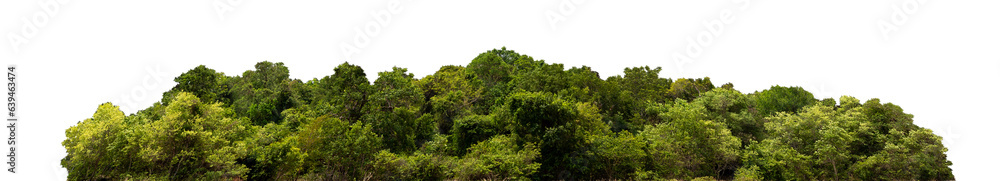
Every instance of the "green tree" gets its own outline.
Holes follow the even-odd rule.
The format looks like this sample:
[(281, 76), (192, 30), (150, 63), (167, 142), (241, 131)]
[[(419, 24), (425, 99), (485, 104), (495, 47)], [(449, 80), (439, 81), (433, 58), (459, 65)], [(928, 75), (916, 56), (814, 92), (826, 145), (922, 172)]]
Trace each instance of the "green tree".
[(665, 122), (648, 126), (639, 134), (648, 142), (649, 162), (649, 169), (662, 177), (687, 179), (704, 176), (723, 177), (723, 173), (734, 171), (738, 165), (740, 143), (739, 139), (732, 135), (724, 124), (707, 119), (706, 109), (700, 105), (677, 99), (673, 105), (656, 105), (666, 107), (667, 111), (659, 115)]
[(203, 65), (200, 65), (186, 72), (173, 79), (177, 84), (171, 90), (166, 93), (161, 102), (168, 103), (173, 98), (173, 94), (180, 92), (187, 92), (193, 94), (206, 102), (221, 102), (227, 104), (231, 102), (227, 97), (228, 86), (224, 84), (227, 78), (223, 73), (210, 69)]
[(812, 94), (799, 87), (784, 87), (775, 85), (769, 89), (754, 93), (754, 96), (758, 110), (762, 115), (771, 115), (778, 112), (795, 112), (799, 109), (805, 106), (810, 105), (817, 101)]
[(247, 145), (245, 140), (253, 129), (245, 119), (235, 119), (224, 117), (222, 108), (220, 103), (204, 104), (195, 95), (181, 91), (166, 108), (165, 113), (162, 119), (147, 125), (144, 132), (147, 136), (140, 140), (140, 144), (144, 145), (139, 153), (140, 157), (145, 158), (147, 162), (162, 166), (154, 169), (151, 174), (164, 176), (170, 179), (192, 179), (196, 178), (207, 179), (240, 178), (244, 176), (248, 170), (245, 165), (237, 164), (236, 160), (246, 155)]
[(335, 73), (332, 75), (324, 77), (316, 82), (316, 88), (314, 98), (320, 104), (316, 107), (329, 107), (328, 113), (343, 120), (352, 121), (359, 121), (364, 113), (363, 109), (368, 100), (368, 96), (372, 93), (372, 88), (362, 68), (358, 66), (345, 63), (339, 65), (334, 69)]
[(633, 134), (630, 132), (625, 131), (623, 132), (591, 135), (588, 139), (589, 143), (592, 147), (593, 159), (593, 177), (603, 179), (623, 179), (633, 177), (635, 172), (643, 169), (645, 165), (642, 161), (647, 157), (646, 148), (647, 144), (645, 139), (638, 135)]
[(474, 144), (488, 139), (494, 136), (506, 132), (500, 126), (499, 124), (494, 121), (492, 116), (486, 115), (474, 115), (461, 118), (457, 120), (452, 128), (451, 142), (455, 146), (455, 150), (460, 154), (464, 154), (469, 147)]
[(944, 153), (948, 150), (941, 145), (941, 137), (933, 134), (931, 130), (922, 128), (905, 132), (894, 130), (888, 135), (889, 140), (886, 144), (885, 148), (874, 155), (867, 157), (851, 166), (852, 172), (859, 178), (865, 180), (953, 180), (952, 170), (949, 168), (952, 164)]
[(92, 117), (80, 122), (66, 130), (66, 139), (61, 143), (67, 150), (67, 155), (60, 164), (68, 170), (70, 180), (117, 179), (126, 179), (125, 175), (141, 170), (143, 162), (138, 158), (130, 154), (138, 149), (135, 144), (129, 141), (135, 141), (133, 135), (126, 134), (124, 130), (129, 129), (129, 125), (125, 123), (125, 114), (117, 107), (108, 102), (100, 105)]
[(752, 140), (757, 140), (762, 137), (764, 132), (763, 117), (753, 111), (754, 103), (747, 95), (743, 94), (736, 90), (732, 89), (714, 89), (704, 93), (699, 97), (694, 99), (694, 103), (705, 107), (707, 116), (714, 120), (725, 124), (731, 131), (733, 135), (739, 137), (745, 144)]
[(654, 70), (647, 66), (640, 67), (626, 68), (624, 71), (624, 77), (618, 76), (609, 77), (608, 81), (618, 84), (627, 91), (631, 92), (635, 96), (631, 96), (637, 100), (646, 100), (658, 103), (666, 103), (667, 99), (666, 94), (673, 82), (671, 79), (664, 78), (660, 78), (659, 74), (662, 68), (657, 66)]
[(469, 152), (465, 157), (462, 165), (456, 168), (457, 178), (463, 180), (479, 180), (483, 179), (494, 180), (528, 180), (530, 175), (534, 174), (540, 168), (540, 164), (534, 161), (542, 155), (538, 148), (532, 143), (518, 145), (513, 137), (503, 135), (498, 135), (487, 140), (476, 144), (469, 148)]
[[(811, 157), (800, 153), (793, 148), (775, 139), (766, 139), (760, 142), (754, 141), (746, 147), (742, 154), (743, 167), (739, 169), (744, 171), (743, 177), (754, 177), (759, 176), (766, 180), (815, 180), (813, 170), (810, 163)], [(753, 168), (756, 167), (760, 170), (749, 173), (745, 173), (756, 169)]]
[(372, 125), (373, 131), (381, 136), (386, 147), (392, 151), (397, 153), (414, 151), (424, 141), (430, 139), (434, 132), (434, 120), (430, 114), (423, 114), (420, 110), (424, 103), (424, 99), (422, 91), (417, 85), (411, 73), (407, 73), (405, 68), (397, 68), (389, 72), (380, 72), (379, 77), (375, 82), (373, 92), (369, 97), (364, 109), (367, 114), (363, 115), (364, 122)]
[(290, 97), (291, 93), (288, 88), (293, 82), (288, 79), (289, 73), (287, 67), (282, 63), (274, 63), (266, 61), (255, 64), (255, 71), (245, 71), (243, 75), (230, 81), (231, 86), (230, 93), (233, 101), (232, 108), (238, 116), (247, 117), (256, 125), (263, 125), (280, 121), (280, 113), (284, 110), (293, 106)]
[(678, 79), (672, 83), (668, 91), (667, 90), (668, 94), (671, 99), (681, 99), (690, 101), (695, 99), (697, 97), (702, 93), (707, 92), (714, 89), (714, 85), (713, 85), (708, 77), (704, 78), (694, 79), (689, 78), (685, 79)]
[(568, 179), (581, 178), (587, 173), (589, 161), (588, 145), (585, 138), (589, 135), (608, 132), (609, 128), (602, 121), (598, 109), (589, 103), (575, 103), (561, 99), (551, 94), (534, 92), (530, 93), (523, 92), (511, 95), (509, 101), (504, 108), (505, 113), (499, 116), (497, 120), (510, 119), (514, 121), (511, 127), (522, 143), (537, 143), (542, 153), (541, 160), (542, 165), (540, 175), (544, 179)]
[(482, 99), (483, 88), (480, 81), (475, 79), (460, 66), (444, 66), (434, 74), (426, 77), (419, 81), (425, 96), (429, 101), (425, 106), (425, 112), (430, 112), (434, 117), (438, 132), (448, 134), (452, 126), (455, 119), (472, 114), (472, 106)]
[(851, 96), (818, 100), (802, 88), (777, 86), (747, 95), (735, 90), (730, 82), (716, 89), (708, 77), (672, 79), (660, 77), (661, 68), (639, 67), (625, 68), (624, 74), (603, 78), (588, 66), (565, 68), (563, 64), (549, 63), (503, 48), (482, 52), (466, 66), (443, 66), (435, 73), (419, 79), (403, 67), (380, 73), (372, 85), (362, 68), (345, 62), (336, 67), (332, 75), (305, 81), (290, 78), (284, 63), (258, 62), (253, 69), (232, 77), (200, 65), (174, 78), (178, 85), (163, 94), (162, 101), (127, 117), (114, 105), (102, 103), (91, 117), (66, 130), (66, 156), (61, 162), (72, 180), (666, 180), (954, 180), (940, 137), (912, 123), (914, 115), (905, 113), (900, 106), (874, 99), (863, 102)]
[(348, 123), (337, 118), (324, 116), (316, 119), (305, 125), (296, 135), (295, 148), (299, 148), (304, 155), (304, 169), (310, 176), (325, 180), (351, 180), (364, 178), (365, 174), (373, 172), (374, 168), (370, 167), (374, 162), (377, 152), (382, 149), (382, 138), (373, 132), (371, 127), (361, 122)]

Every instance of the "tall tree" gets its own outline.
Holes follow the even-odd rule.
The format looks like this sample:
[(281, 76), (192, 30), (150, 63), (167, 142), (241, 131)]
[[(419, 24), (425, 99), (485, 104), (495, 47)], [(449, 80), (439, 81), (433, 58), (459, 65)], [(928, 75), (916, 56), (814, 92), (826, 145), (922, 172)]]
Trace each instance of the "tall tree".
[(284, 110), (293, 106), (289, 97), (291, 95), (287, 85), (293, 82), (288, 79), (289, 75), (288, 69), (281, 63), (274, 63), (266, 61), (255, 64), (255, 70), (243, 72), (243, 76), (231, 81), (230, 92), (233, 102), (232, 107), (237, 115), (247, 117), (257, 125), (263, 125), (267, 123), (277, 122), (281, 120), (280, 113)]
[(183, 92), (176, 96), (166, 108), (166, 112), (162, 119), (149, 124), (144, 133), (148, 135), (140, 141), (144, 146), (139, 155), (155, 165), (162, 165), (154, 173), (163, 175), (170, 179), (209, 179), (238, 178), (245, 174), (248, 170), (245, 165), (237, 164), (236, 159), (245, 155), (247, 150), (245, 140), (253, 128), (249, 126), (245, 119), (235, 119), (224, 117), (222, 108), (220, 103), (203, 103), (196, 96)]
[(66, 130), (66, 139), (61, 144), (66, 147), (67, 156), (61, 161), (61, 165), (66, 168), (69, 173), (69, 179), (76, 180), (107, 179), (127, 179), (121, 176), (140, 171), (143, 167), (142, 159), (128, 153), (138, 150), (137, 145), (130, 142), (136, 135), (128, 135), (125, 130), (131, 126), (125, 123), (125, 114), (117, 107), (108, 102), (100, 105), (92, 117), (82, 121)]
[(345, 62), (334, 69), (335, 73), (333, 75), (324, 77), (318, 81), (317, 100), (320, 104), (331, 107), (333, 112), (330, 113), (342, 119), (350, 121), (359, 121), (364, 112), (363, 109), (372, 90), (372, 88), (362, 68), (356, 65), (352, 65)]
[(362, 120), (372, 125), (374, 132), (382, 136), (384, 145), (394, 152), (407, 152), (415, 150), (422, 142), (428, 140), (434, 132), (434, 124), (432, 116), (428, 114), (423, 114), (420, 110), (424, 103), (423, 93), (416, 81), (412, 73), (408, 73), (405, 68), (394, 67), (392, 71), (380, 72), (379, 77), (374, 84), (374, 89), (363, 110), (368, 114), (364, 114)]

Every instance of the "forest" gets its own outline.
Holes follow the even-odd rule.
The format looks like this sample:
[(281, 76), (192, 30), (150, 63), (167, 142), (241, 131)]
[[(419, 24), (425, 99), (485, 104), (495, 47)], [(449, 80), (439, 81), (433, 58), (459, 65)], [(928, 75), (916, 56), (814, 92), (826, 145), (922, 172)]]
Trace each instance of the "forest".
[(604, 78), (587, 66), (569, 68), (502, 48), (482, 52), (466, 65), (445, 65), (433, 74), (420, 78), (400, 67), (378, 73), (378, 79), (369, 81), (363, 68), (345, 62), (332, 69), (334, 74), (310, 80), (291, 79), (284, 63), (260, 62), (240, 75), (228, 75), (200, 65), (174, 78), (176, 86), (162, 94), (162, 100), (129, 116), (110, 103), (100, 104), (91, 118), (86, 118), (66, 130), (63, 143), (67, 153), (60, 164), (68, 170), (70, 180), (954, 180), (941, 137), (913, 123), (913, 115), (905, 113), (900, 106), (871, 99), (863, 102), (851, 96), (818, 99), (801, 87), (775, 86), (748, 94), (736, 90), (730, 82), (717, 86), (708, 78), (660, 78), (661, 68), (639, 67), (625, 68), (624, 73)]

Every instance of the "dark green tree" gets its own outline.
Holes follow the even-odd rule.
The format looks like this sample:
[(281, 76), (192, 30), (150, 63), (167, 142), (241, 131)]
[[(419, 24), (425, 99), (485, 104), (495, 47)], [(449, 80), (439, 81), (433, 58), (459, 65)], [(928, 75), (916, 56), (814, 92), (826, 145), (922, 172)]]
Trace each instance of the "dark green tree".
[(416, 149), (424, 141), (429, 140), (434, 131), (434, 120), (430, 114), (423, 114), (420, 110), (424, 103), (424, 96), (413, 75), (404, 68), (395, 67), (392, 71), (380, 72), (379, 77), (374, 84), (372, 94), (368, 96), (368, 101), (363, 109), (365, 113), (361, 119), (366, 123), (372, 125), (373, 131), (383, 137), (383, 142), (390, 151), (397, 152), (410, 152)]

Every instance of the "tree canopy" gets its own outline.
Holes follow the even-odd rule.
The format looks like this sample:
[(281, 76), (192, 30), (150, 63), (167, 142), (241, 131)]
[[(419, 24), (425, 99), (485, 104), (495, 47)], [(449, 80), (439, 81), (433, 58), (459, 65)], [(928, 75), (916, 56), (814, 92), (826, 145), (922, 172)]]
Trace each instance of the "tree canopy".
[(709, 78), (661, 78), (662, 67), (627, 67), (622, 74), (603, 79), (589, 67), (566, 67), (501, 48), (479, 54), (467, 65), (449, 65), (421, 78), (400, 67), (378, 73), (378, 78), (370, 83), (361, 67), (345, 63), (335, 67), (332, 75), (308, 80), (291, 79), (285, 64), (263, 61), (241, 75), (230, 76), (201, 65), (175, 77), (176, 86), (164, 93), (162, 101), (128, 116), (110, 103), (100, 104), (93, 116), (66, 130), (67, 156), (60, 162), (69, 172), (69, 180), (471, 180), (789, 180), (954, 180), (940, 135), (913, 124), (913, 115), (905, 113), (900, 106), (874, 99), (863, 102), (851, 96), (820, 99), (800, 87), (777, 86), (751, 93), (737, 92), (729, 82), (717, 88)]

